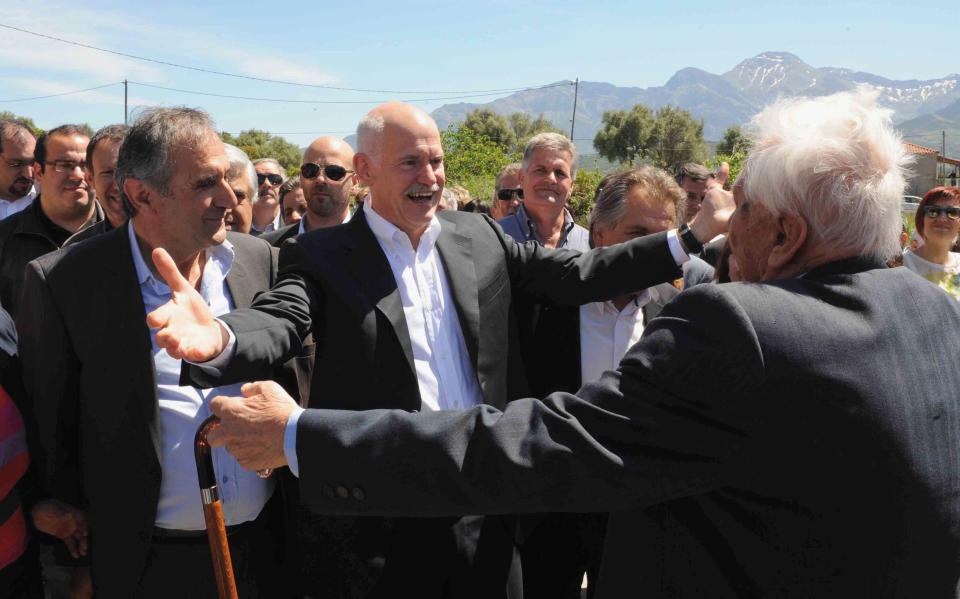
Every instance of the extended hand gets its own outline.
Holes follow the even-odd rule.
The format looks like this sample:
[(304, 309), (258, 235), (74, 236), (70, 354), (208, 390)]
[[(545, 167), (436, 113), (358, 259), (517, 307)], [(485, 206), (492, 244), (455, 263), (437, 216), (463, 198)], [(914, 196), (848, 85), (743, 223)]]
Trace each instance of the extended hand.
[(228, 452), (235, 457), (241, 466), (249, 470), (262, 470), (287, 465), (283, 449), (285, 428), (291, 412), (297, 407), (297, 403), (277, 383), (270, 381), (261, 381), (246, 384), (240, 389), (246, 398), (219, 396), (213, 398), (210, 403), (211, 411), (220, 418), (220, 425), (207, 437), (212, 447), (226, 446)]
[(158, 248), (153, 251), (152, 257), (157, 270), (170, 288), (173, 296), (171, 300), (147, 315), (147, 326), (152, 329), (160, 328), (155, 337), (158, 346), (165, 349), (175, 359), (186, 359), (195, 362), (203, 362), (218, 356), (228, 343), (229, 337), (223, 326), (215, 319), (206, 302), (182, 275), (170, 255), (163, 248)]
[(729, 225), (729, 221), (735, 209), (733, 194), (723, 189), (729, 174), (729, 164), (724, 162), (720, 165), (715, 179), (709, 179), (707, 186), (707, 190), (699, 211), (690, 226), (693, 233), (701, 243), (705, 244), (716, 236), (727, 232)]
[(77, 558), (86, 554), (88, 545), (87, 536), (87, 519), (84, 512), (70, 505), (54, 499), (48, 499), (36, 503), (31, 510), (31, 514), (35, 527), (40, 531), (59, 538), (63, 541), (72, 557)]

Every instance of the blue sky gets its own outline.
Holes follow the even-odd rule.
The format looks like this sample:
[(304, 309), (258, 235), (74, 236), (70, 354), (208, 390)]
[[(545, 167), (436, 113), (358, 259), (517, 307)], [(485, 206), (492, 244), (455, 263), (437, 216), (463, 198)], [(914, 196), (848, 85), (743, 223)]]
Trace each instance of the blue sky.
[[(242, 129), (257, 128), (277, 133), (302, 146), (323, 133), (348, 134), (366, 111), (383, 100), (463, 96), (460, 92), (536, 86), (571, 78), (642, 87), (662, 85), (676, 71), (689, 65), (718, 74), (765, 50), (786, 50), (814, 66), (842, 66), (895, 79), (932, 79), (960, 71), (960, 51), (944, 23), (956, 19), (956, 9), (943, 2), (688, 2), (564, 1), (536, 2), (489, 0), (482, 2), (373, 1), (244, 3), (215, 0), (200, 4), (175, 1), (130, 7), (129, 2), (35, 0), (2, 7), (0, 23), (94, 46), (200, 68), (279, 80), (386, 91), (393, 93), (353, 92), (275, 84), (208, 74), (125, 58), (0, 28), (0, 109), (31, 117), (44, 129), (68, 121), (89, 122), (94, 128), (123, 120), (123, 86), (113, 85), (95, 91), (49, 99), (14, 102), (8, 100), (72, 91), (123, 81), (219, 94), (288, 100), (358, 102), (347, 104), (256, 102), (169, 91), (130, 83), (130, 107), (155, 104), (198, 106), (210, 112), (220, 128), (236, 133)], [(450, 101), (483, 102), (499, 96), (416, 102), (428, 111)]]

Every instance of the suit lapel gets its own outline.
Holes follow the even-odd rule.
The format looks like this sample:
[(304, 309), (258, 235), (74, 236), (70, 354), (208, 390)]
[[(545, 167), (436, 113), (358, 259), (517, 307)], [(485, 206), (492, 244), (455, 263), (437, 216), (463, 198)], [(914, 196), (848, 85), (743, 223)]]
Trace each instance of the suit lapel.
[(355, 281), (371, 305), (384, 315), (391, 324), (412, 375), (416, 377), (416, 372), (411, 342), (400, 295), (392, 270), (386, 257), (375, 236), (369, 227), (362, 209), (347, 223), (352, 230), (349, 239), (353, 243), (347, 246), (346, 258)]
[(245, 308), (250, 306), (256, 293), (265, 289), (263, 286), (257, 286), (249, 275), (247, 266), (245, 264), (247, 261), (240, 256), (241, 250), (235, 245), (235, 256), (225, 280), (235, 308)]
[(451, 287), (451, 294), (455, 303), (462, 332), (474, 371), (477, 372), (478, 356), (479, 322), (479, 305), (477, 279), (477, 273), (472, 250), (472, 242), (470, 238), (457, 232), (455, 223), (441, 218), (441, 232), (437, 240), (437, 248), (444, 265), (446, 277)]
[(116, 373), (128, 373), (129, 379), (128, 383), (134, 390), (159, 464), (160, 452), (159, 407), (157, 393), (157, 384), (150, 330), (146, 326), (144, 305), (134, 263), (126, 225), (102, 235), (111, 237), (105, 255), (110, 257), (101, 262), (104, 272), (114, 279), (103, 287), (105, 301), (101, 304), (111, 311), (95, 321), (100, 323), (126, 322), (132, 325), (118, 327), (104, 326), (100, 332), (115, 339), (106, 346), (124, 349), (115, 355)]

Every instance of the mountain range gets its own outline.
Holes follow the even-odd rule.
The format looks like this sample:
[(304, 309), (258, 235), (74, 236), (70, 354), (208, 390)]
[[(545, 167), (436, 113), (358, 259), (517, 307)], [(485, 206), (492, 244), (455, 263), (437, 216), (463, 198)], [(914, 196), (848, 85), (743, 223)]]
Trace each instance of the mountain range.
[[(947, 130), (947, 155), (960, 158), (960, 73), (933, 80), (891, 80), (878, 75), (836, 67), (812, 67), (791, 53), (768, 51), (741, 62), (731, 70), (719, 75), (690, 67), (679, 70), (661, 87), (621, 87), (608, 83), (583, 81), (579, 83), (574, 138), (578, 148), (584, 154), (593, 154), (592, 139), (600, 127), (603, 111), (613, 109), (628, 109), (638, 102), (654, 109), (671, 104), (690, 111), (695, 117), (703, 119), (705, 140), (719, 140), (727, 127), (745, 123), (764, 106), (779, 98), (801, 95), (825, 95), (865, 85), (878, 89), (881, 104), (894, 110), (895, 121), (907, 141), (940, 149), (941, 130)], [(464, 119), (466, 114), (479, 107), (487, 107), (504, 116), (520, 110), (534, 115), (541, 114), (563, 131), (569, 131), (574, 98), (573, 81), (561, 81), (539, 88), (520, 91), (485, 104), (461, 103), (443, 105), (431, 113), (441, 128)]]

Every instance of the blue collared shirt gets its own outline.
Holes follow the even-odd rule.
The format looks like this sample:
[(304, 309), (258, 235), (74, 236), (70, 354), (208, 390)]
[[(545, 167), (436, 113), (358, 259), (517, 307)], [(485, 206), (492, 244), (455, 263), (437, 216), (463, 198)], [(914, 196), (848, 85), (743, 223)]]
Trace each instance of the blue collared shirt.
[[(156, 371), (159, 412), (162, 480), (155, 525), (161, 528), (187, 530), (203, 530), (205, 526), (194, 454), (194, 436), (199, 425), (210, 415), (209, 400), (216, 395), (241, 396), (240, 384), (204, 389), (180, 386), (181, 361), (173, 358), (156, 344), (154, 337), (156, 330), (151, 330), (153, 357)], [(274, 479), (262, 480), (253, 472), (244, 470), (224, 448), (215, 448), (212, 454), (226, 525), (232, 525), (255, 519), (274, 490)], [(206, 261), (201, 278), (200, 291), (214, 315), (223, 315), (234, 308), (232, 297), (226, 284), (226, 278), (234, 259), (233, 246), (227, 241), (206, 250)], [(144, 303), (145, 315), (169, 301), (172, 295), (168, 286), (152, 274), (142, 256), (131, 219), (127, 226), (135, 268)]]
[[(527, 213), (522, 202), (515, 213), (497, 221), (507, 235), (519, 243), (535, 241), (542, 246), (543, 242), (536, 229), (536, 225)], [(588, 231), (575, 223), (569, 211), (564, 207), (564, 222), (557, 248), (565, 248), (586, 251), (590, 249)]]

